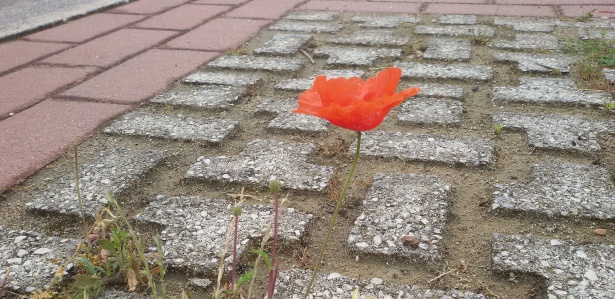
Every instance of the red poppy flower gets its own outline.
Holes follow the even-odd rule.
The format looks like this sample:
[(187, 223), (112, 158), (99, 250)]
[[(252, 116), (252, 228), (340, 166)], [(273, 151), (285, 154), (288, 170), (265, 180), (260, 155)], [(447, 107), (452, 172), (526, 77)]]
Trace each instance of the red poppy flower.
[(310, 114), (327, 120), (337, 126), (355, 131), (364, 131), (371, 130), (377, 127), (392, 108), (400, 104), (409, 97), (418, 94), (421, 88), (415, 87), (395, 93), (402, 69), (396, 68), (387, 68), (376, 76), (364, 81), (359, 77), (343, 78), (329, 78), (322, 76), (316, 77), (312, 88), (302, 93), (298, 99), (298, 108), (292, 111), (303, 114)]

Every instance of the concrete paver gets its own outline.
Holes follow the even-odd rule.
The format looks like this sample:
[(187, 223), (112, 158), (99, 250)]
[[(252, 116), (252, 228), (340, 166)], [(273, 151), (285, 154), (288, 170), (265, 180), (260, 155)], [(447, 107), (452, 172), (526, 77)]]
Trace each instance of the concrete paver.
[(11, 41), (0, 45), (0, 55), (3, 59), (0, 62), (0, 74), (9, 70), (57, 52), (70, 47), (71, 45), (66, 44), (24, 41), (16, 40), (18, 41)]
[[(75, 68), (53, 67), (29, 67), (6, 75), (0, 78), (0, 99), (2, 99), (2, 106), (0, 106), (0, 120), (19, 112), (45, 99), (49, 94), (70, 84), (83, 80), (86, 76), (95, 70), (92, 68)], [(36, 85), (36, 89), (31, 87)]]
[(142, 20), (145, 16), (133, 15), (127, 15), (104, 13), (101, 13), (88, 16), (53, 27), (46, 30), (37, 32), (26, 36), (25, 39), (40, 41), (48, 41), (78, 43), (83, 42), (95, 37)]
[(183, 5), (150, 18), (142, 22), (136, 23), (134, 27), (159, 29), (180, 30), (184, 30), (189, 29), (202, 23), (207, 20), (212, 18), (230, 9), (230, 6), (214, 5)]
[[(109, 66), (117, 63), (125, 58), (150, 48), (175, 35), (175, 33), (170, 31), (156, 30), (132, 29), (122, 29), (117, 31), (72, 48), (50, 57), (41, 62), (52, 64), (70, 65)], [(131, 40), (130, 44), (123, 47), (116, 46), (124, 40)]]
[(162, 50), (154, 49), (141, 54), (90, 79), (62, 93), (63, 96), (94, 99), (107, 102), (130, 104), (141, 102), (154, 95), (163, 91), (171, 81), (183, 76), (205, 62), (215, 57), (219, 53), (173, 50)]
[(0, 176), (0, 190), (5, 190), (15, 184), (20, 180), (34, 173), (70, 149), (95, 133), (99, 127), (112, 118), (130, 110), (129, 106), (121, 105), (65, 101), (63, 100), (46, 100), (33, 107), (0, 122), (0, 151), (4, 154), (0, 155), (0, 164), (2, 176)]

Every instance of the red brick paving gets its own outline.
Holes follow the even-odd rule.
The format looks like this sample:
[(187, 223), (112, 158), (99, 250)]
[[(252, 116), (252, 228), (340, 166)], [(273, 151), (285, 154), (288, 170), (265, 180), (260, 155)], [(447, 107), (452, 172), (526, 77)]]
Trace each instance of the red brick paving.
[(161, 29), (184, 30), (192, 28), (217, 15), (230, 9), (230, 6), (210, 5), (185, 5), (178, 7), (139, 23), (134, 26), (136, 27)]
[[(151, 48), (178, 33), (169, 31), (142, 29), (122, 29), (120, 30), (98, 38), (43, 60), (42, 62), (69, 65), (78, 65), (107, 66), (115, 64), (126, 57)], [(121, 47), (117, 46), (122, 43)], [(124, 41), (131, 41), (127, 43)]]
[(603, 5), (605, 6), (595, 5), (564, 5), (560, 6), (564, 16), (569, 17), (580, 17), (590, 13), (595, 17), (604, 17), (615, 18), (615, 4), (609, 6)]
[(0, 124), (0, 174), (0, 190), (5, 190), (22, 179), (32, 174), (69, 150), (74, 145), (82, 142), (96, 132), (99, 127), (114, 117), (129, 111), (132, 106), (110, 104), (52, 100), (46, 100), (31, 108), (10, 118), (3, 120)]
[(51, 67), (29, 67), (0, 77), (0, 98), (1, 102), (0, 109), (0, 120), (8, 117), (10, 113), (16, 113), (37, 103), (43, 100), (54, 91), (70, 84), (81, 80), (94, 71), (94, 68), (73, 68)]
[(194, 4), (218, 4), (231, 5), (242, 4), (250, 0), (198, 0), (191, 3)]
[(287, 0), (283, 1), (273, 0), (253, 0), (248, 3), (230, 12), (228, 16), (232, 17), (247, 18), (278, 19), (289, 10), (305, 0)]
[(139, 0), (119, 7), (114, 9), (111, 9), (110, 12), (122, 13), (141, 14), (154, 14), (162, 12), (170, 8), (175, 7), (189, 2), (192, 0)]
[(557, 15), (555, 9), (551, 6), (533, 6), (511, 5), (496, 5), (472, 4), (430, 3), (424, 11), (424, 13), (433, 14), (465, 14), (484, 15), (507, 16), (520, 16), (543, 17), (556, 17)]
[(72, 46), (73, 45), (41, 42), (36, 42), (16, 40), (0, 44), (0, 73), (51, 54)]
[(42, 31), (26, 36), (26, 38), (34, 40), (65, 42), (80, 43), (95, 37), (132, 23), (141, 20), (146, 16), (99, 13), (76, 20)]
[(300, 6), (299, 9), (312, 10), (342, 11), (353, 12), (375, 12), (398, 13), (418, 13), (421, 5), (420, 3), (404, 3), (382, 2), (360, 2), (338, 1), (313, 1), (315, 0), (307, 2), (306, 4)]
[(215, 51), (226, 51), (238, 47), (271, 22), (267, 20), (239, 19), (231, 18), (218, 18), (202, 25), (179, 37), (168, 42), (166, 46), (174, 48)]
[[(592, 12), (593, 16), (615, 18), (615, 0), (345, 0), (138, 0), (131, 3), (72, 21), (14, 40), (0, 43), (0, 84), (0, 192), (33, 173), (62, 154), (75, 143), (79, 143), (92, 134), (109, 119), (132, 108), (137, 104), (167, 89), (174, 81), (221, 54), (242, 44), (263, 28), (292, 9), (373, 13), (470, 14), (489, 16), (580, 17)], [(47, 62), (60, 63), (73, 67), (49, 67), (37, 65), (43, 58)], [(45, 98), (57, 97), (59, 92), (71, 100), (50, 100)], [(99, 74), (77, 85), (96, 70)], [(98, 66), (98, 70), (92, 67), (74, 67), (83, 64)], [(179, 35), (161, 46), (172, 34)], [(102, 103), (74, 101), (74, 98)], [(114, 64), (136, 54), (137, 55), (119, 64)], [(10, 112), (16, 112), (14, 116), (6, 117)]]
[(105, 102), (128, 104), (136, 104), (166, 90), (172, 82), (194, 70), (202, 64), (216, 57), (220, 53), (177, 50), (166, 50), (154, 49), (141, 54), (66, 91), (61, 95), (66, 96), (94, 99)]

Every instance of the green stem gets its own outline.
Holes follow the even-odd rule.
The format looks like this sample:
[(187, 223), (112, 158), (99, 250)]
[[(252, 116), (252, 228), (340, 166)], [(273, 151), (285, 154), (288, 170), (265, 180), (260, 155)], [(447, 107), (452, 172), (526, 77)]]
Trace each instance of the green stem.
[(336, 222), (342, 202), (344, 198), (358, 161), (360, 151), (361, 139), (361, 133), (362, 132), (358, 131), (357, 145), (355, 154), (348, 177), (347, 178), (345, 184), (339, 197), (337, 203), (332, 219), (330, 224), (324, 241), (319, 255), (317, 263), (311, 277), (304, 295), (303, 299), (306, 299), (308, 296), (316, 276), (320, 268), (323, 259), (327, 244), (332, 234), (333, 228)]

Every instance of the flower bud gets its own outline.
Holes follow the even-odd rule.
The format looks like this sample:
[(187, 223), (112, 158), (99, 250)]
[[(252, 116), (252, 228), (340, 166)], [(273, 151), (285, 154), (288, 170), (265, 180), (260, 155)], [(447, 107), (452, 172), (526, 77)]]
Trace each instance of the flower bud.
[(235, 217), (239, 217), (242, 213), (242, 207), (240, 205), (236, 205), (233, 209), (233, 214)]
[(270, 192), (275, 193), (280, 191), (281, 187), (278, 181), (274, 180), (271, 180), (268, 185)]

